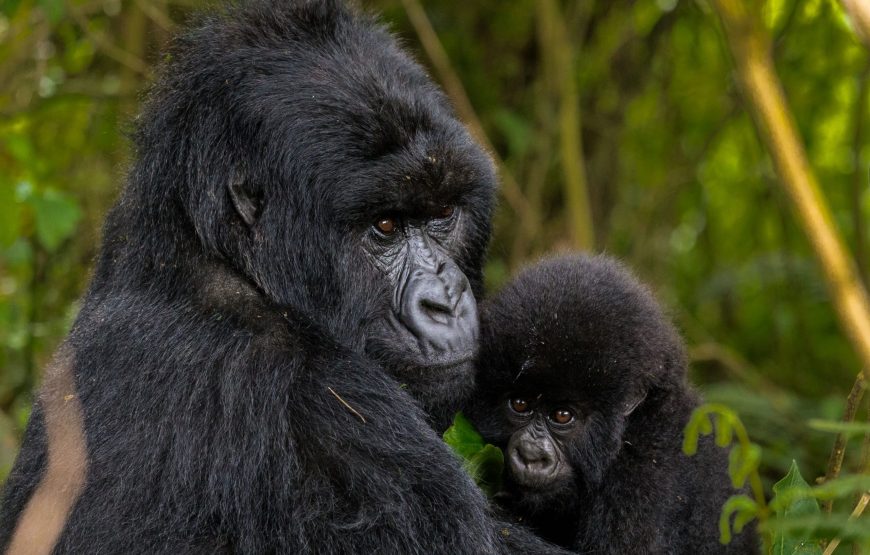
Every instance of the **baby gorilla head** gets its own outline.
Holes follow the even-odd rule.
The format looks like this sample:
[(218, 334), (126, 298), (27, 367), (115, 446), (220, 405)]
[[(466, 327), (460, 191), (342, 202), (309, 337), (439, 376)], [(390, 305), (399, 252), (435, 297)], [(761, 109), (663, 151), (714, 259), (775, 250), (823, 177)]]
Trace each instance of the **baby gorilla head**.
[(573, 504), (583, 492), (595, 487), (620, 451), (629, 416), (664, 392), (684, 387), (684, 355), (679, 337), (662, 313), (651, 294), (618, 263), (606, 257), (576, 256), (552, 259), (524, 271), (483, 308), (481, 348), (478, 381), (479, 398), (469, 410), (483, 433), (506, 450), (508, 488), (515, 503), (533, 512), (547, 506)]
[(700, 398), (686, 382), (686, 363), (680, 338), (658, 306), (652, 294), (616, 262), (608, 258), (575, 256), (553, 259), (526, 270), (483, 307), (477, 393), (465, 410), (487, 440), (506, 450), (506, 491), (499, 498), (503, 506), (544, 538), (580, 553), (756, 553), (758, 545), (753, 531), (746, 530), (728, 546), (720, 545), (717, 524), (723, 502), (736, 493), (727, 474), (728, 455), (708, 437), (702, 438), (697, 453), (690, 458), (682, 453), (683, 430)]

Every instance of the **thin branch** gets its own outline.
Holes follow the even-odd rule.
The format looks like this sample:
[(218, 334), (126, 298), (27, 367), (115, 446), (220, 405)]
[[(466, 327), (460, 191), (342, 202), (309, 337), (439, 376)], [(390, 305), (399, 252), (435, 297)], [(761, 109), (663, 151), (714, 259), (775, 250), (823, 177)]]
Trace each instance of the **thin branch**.
[(334, 391), (331, 387), (327, 387), (330, 393), (344, 406), (351, 412), (355, 415), (365, 424), (366, 422), (365, 418), (355, 409), (346, 401)]
[[(849, 522), (854, 520), (861, 516), (870, 501), (870, 491), (863, 493), (856, 506), (848, 518)], [(829, 543), (822, 555), (832, 555), (843, 539), (841, 537), (837, 537)]]
[[(828, 461), (825, 478), (825, 482), (831, 481), (839, 476), (841, 470), (846, 448), (847, 438), (846, 434), (841, 432), (837, 435)], [(867, 381), (864, 377), (863, 373), (859, 373), (853, 386), (847, 398), (845, 412), (844, 410), (843, 422), (853, 422), (864, 394), (867, 389)], [(828, 513), (831, 513), (833, 506), (833, 500), (824, 500), (822, 504), (823, 510)]]
[(820, 263), (841, 324), (861, 358), (865, 376), (870, 378), (870, 304), (853, 262), (836, 227), (830, 210), (808, 161), (770, 55), (770, 38), (755, 13), (751, 13), (743, 0), (714, 0), (713, 4), (721, 19), (743, 89), (745, 100), (752, 113), (754, 121), (771, 157), (781, 184), (788, 194), (797, 212), (799, 222), (808, 238)]
[(445, 90), (452, 101), (459, 115), (467, 124), (471, 133), (489, 152), (499, 169), (503, 184), (502, 192), (505, 198), (515, 212), (520, 216), (521, 224), (527, 232), (534, 233), (538, 228), (538, 217), (532, 210), (520, 187), (491, 143), (470, 101), (462, 83), (452, 66), (445, 50), (419, 0), (401, 0), (404, 8), (413, 27)]

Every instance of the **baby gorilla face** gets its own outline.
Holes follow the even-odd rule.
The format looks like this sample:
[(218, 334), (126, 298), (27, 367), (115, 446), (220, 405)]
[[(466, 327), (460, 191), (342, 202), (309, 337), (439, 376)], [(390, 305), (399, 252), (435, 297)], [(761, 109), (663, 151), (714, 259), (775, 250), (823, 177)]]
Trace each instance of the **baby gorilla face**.
[(557, 402), (540, 395), (528, 395), (515, 393), (510, 395), (504, 405), (505, 417), (512, 432), (508, 441), (506, 453), (509, 485), (519, 502), (530, 507), (566, 502), (565, 496), (574, 491), (573, 483), (575, 471), (568, 455), (568, 446), (576, 442), (582, 431), (582, 414), (576, 404), (569, 402)]

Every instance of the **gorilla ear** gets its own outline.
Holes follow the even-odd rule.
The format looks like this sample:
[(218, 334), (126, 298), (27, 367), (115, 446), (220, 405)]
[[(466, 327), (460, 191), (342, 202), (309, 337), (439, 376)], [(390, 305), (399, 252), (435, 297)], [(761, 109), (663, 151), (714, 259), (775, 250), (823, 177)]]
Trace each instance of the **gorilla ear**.
[(232, 176), (228, 185), (228, 192), (236, 211), (249, 228), (254, 225), (260, 215), (262, 200), (261, 196), (252, 190), (248, 182), (244, 177), (241, 172), (235, 171)]
[(623, 407), (623, 416), (629, 416), (645, 399), (648, 394), (644, 391), (640, 392), (637, 392), (627, 399)]

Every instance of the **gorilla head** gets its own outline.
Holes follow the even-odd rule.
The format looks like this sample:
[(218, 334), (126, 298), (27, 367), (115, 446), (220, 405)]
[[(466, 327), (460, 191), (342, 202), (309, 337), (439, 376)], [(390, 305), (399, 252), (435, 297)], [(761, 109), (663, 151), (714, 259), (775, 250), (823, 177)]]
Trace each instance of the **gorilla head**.
[(490, 414), (476, 418), (483, 432), (505, 447), (510, 488), (518, 505), (533, 513), (546, 507), (572, 507), (580, 492), (595, 488), (623, 445), (623, 436), (629, 417), (642, 403), (666, 390), (679, 389), (684, 381), (684, 361), (680, 339), (659, 309), (650, 293), (614, 261), (603, 257), (569, 257), (550, 260), (523, 272), (485, 306), (482, 317), (479, 389)]
[[(495, 178), (491, 161), (456, 119), (442, 94), (375, 21), (346, 11), (339, 1), (288, 2), (281, 8), (254, 1), (220, 16), (220, 25), (205, 22), (175, 43), (170, 59), (171, 68), (153, 94), (136, 138), (140, 156), (121, 207), (136, 205), (129, 213), (144, 231), (164, 225), (158, 236), (191, 237), (187, 229), (165, 230), (166, 225), (192, 226), (201, 249), (222, 269), (231, 266), (232, 276), (206, 265), (199, 280), (209, 282), (203, 289), (225, 296), (250, 285), (254, 296), (304, 315), (344, 343), (375, 358), (426, 402), (436, 402), (468, 389), (477, 340), (476, 296), (481, 290), (481, 265), (488, 237)], [(165, 271), (185, 245), (171, 244), (164, 247), (165, 261), (155, 261), (150, 271)], [(249, 310), (245, 317), (255, 319), (260, 315)]]

